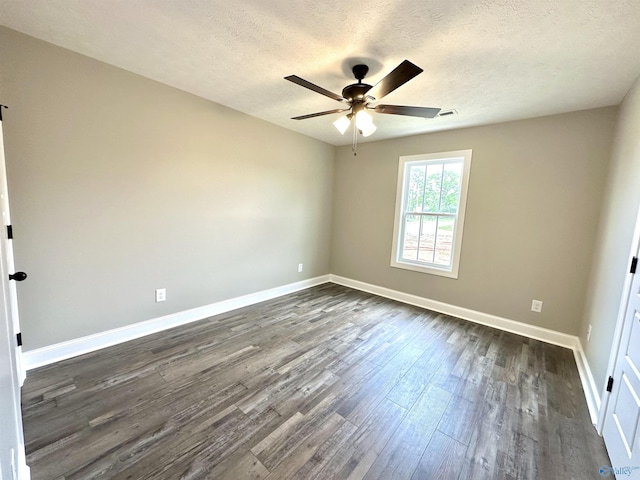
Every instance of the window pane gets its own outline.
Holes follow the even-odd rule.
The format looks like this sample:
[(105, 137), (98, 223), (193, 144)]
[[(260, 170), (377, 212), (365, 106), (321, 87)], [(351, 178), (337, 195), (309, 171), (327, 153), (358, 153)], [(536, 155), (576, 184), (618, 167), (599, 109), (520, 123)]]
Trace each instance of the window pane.
[(435, 264), (440, 265), (447, 266), (451, 264), (452, 251), (454, 227), (454, 218), (448, 217), (439, 217), (438, 222), (434, 262)]
[(406, 203), (406, 211), (409, 212), (421, 211), (423, 201), (425, 174), (426, 167), (423, 165), (419, 166), (411, 166), (409, 172), (409, 182)]
[(417, 258), (418, 239), (420, 226), (420, 220), (418, 215), (407, 215), (406, 218), (404, 228), (404, 235), (402, 247), (402, 258), (408, 260), (416, 260)]
[(432, 215), (426, 216), (422, 216), (422, 225), (420, 237), (418, 256), (418, 260), (429, 263), (433, 263), (434, 259), (434, 246), (436, 229), (437, 217)]
[(425, 192), (424, 197), (424, 206), (422, 211), (427, 212), (439, 212), (441, 181), (442, 183), (443, 164), (429, 164), (427, 167), (427, 175)]
[(462, 163), (455, 163), (445, 165), (444, 169), (442, 187), (442, 191), (440, 211), (446, 213), (457, 213), (460, 195), (462, 171)]

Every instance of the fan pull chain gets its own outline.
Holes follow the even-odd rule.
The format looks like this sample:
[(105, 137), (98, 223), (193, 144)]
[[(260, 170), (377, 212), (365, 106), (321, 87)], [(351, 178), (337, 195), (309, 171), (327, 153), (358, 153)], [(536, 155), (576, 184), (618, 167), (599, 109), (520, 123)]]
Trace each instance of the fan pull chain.
[(357, 126), (354, 125), (353, 131), (353, 135), (352, 150), (354, 156), (357, 156), (357, 146), (358, 134), (358, 130)]

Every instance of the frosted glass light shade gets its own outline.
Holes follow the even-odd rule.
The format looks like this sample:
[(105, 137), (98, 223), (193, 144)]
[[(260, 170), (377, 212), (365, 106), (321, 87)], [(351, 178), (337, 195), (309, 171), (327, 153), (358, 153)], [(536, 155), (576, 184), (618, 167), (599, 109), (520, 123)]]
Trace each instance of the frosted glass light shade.
[(336, 127), (336, 129), (342, 134), (344, 134), (348, 128), (351, 122), (347, 115), (341, 117), (332, 124)]
[(374, 133), (376, 131), (377, 127), (372, 123), (370, 123), (359, 130), (362, 132), (363, 137), (367, 137)]
[(360, 110), (356, 115), (356, 126), (362, 133), (363, 137), (367, 137), (374, 133), (377, 127), (373, 123), (372, 116), (364, 110)]

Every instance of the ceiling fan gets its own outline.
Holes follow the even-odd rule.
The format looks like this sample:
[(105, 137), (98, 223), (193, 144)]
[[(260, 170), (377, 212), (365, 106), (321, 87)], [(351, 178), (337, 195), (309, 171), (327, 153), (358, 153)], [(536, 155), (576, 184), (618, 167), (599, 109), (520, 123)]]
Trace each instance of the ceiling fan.
[(419, 74), (423, 72), (421, 68), (407, 60), (404, 61), (374, 86), (362, 82), (369, 70), (368, 65), (360, 64), (353, 66), (352, 71), (357, 83), (346, 86), (342, 91), (342, 95), (336, 94), (294, 75), (283, 77), (287, 80), (328, 97), (344, 104), (346, 108), (324, 111), (295, 117), (291, 119), (300, 120), (349, 111), (349, 113), (334, 122), (334, 126), (343, 134), (351, 124), (351, 120), (355, 117), (356, 123), (355, 136), (359, 132), (365, 137), (371, 135), (376, 129), (368, 109), (378, 113), (430, 118), (437, 116), (441, 109), (435, 108), (379, 104), (374, 106), (369, 105), (378, 101)]

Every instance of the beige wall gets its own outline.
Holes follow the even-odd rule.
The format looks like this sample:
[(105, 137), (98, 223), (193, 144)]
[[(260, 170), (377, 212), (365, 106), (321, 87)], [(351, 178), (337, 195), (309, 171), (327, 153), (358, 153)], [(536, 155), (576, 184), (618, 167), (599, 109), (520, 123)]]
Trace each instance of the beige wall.
[[(640, 77), (621, 103), (605, 197), (602, 207), (602, 213), (595, 253), (592, 260), (592, 268), (584, 317), (580, 334), (587, 358), (599, 388), (604, 386), (612, 341), (625, 278), (629, 267), (628, 263), (633, 233), (640, 204)], [(586, 341), (586, 332), (589, 324), (592, 326), (591, 342)]]
[[(30, 275), (18, 288), (25, 350), (32, 349), (234, 297), (329, 273), (329, 242), (334, 147), (108, 65), (0, 27), (0, 102), (11, 106), (4, 113), (5, 142), (11, 204), (15, 236), (16, 266)], [(167, 287), (167, 303), (154, 303), (154, 289)], [(304, 273), (297, 273), (298, 263), (304, 263)]]
[[(332, 273), (376, 285), (571, 334), (577, 334), (582, 317), (587, 283), (617, 112), (616, 108), (604, 108), (554, 116), (368, 143), (359, 146), (357, 156), (353, 156), (350, 147), (338, 147), (335, 168), (331, 263)], [(390, 264), (398, 161), (400, 155), (440, 152), (472, 148), (473, 154), (459, 276), (457, 280), (393, 268)], [(540, 315), (529, 311), (533, 298), (545, 301)]]

